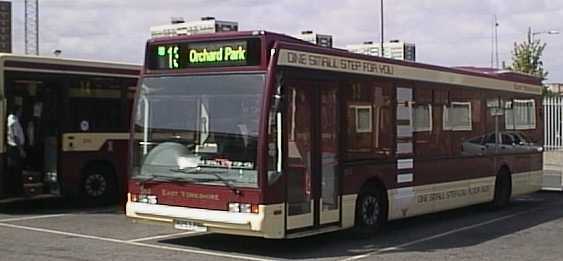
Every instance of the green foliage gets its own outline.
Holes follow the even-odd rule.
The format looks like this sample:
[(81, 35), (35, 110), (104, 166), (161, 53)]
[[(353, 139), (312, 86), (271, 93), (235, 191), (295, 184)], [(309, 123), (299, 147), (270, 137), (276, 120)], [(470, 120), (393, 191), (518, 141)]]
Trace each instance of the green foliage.
[(543, 63), (541, 59), (543, 51), (546, 47), (546, 43), (543, 43), (539, 40), (534, 40), (532, 41), (527, 41), (519, 43), (515, 42), (514, 44), (514, 48), (512, 52), (512, 63), (508, 69), (533, 75), (537, 77), (545, 79), (548, 73), (543, 67)]
[(543, 86), (542, 92), (542, 96), (545, 97), (559, 97), (560, 95), (559, 93), (551, 91), (552, 90), (549, 90), (548, 86)]

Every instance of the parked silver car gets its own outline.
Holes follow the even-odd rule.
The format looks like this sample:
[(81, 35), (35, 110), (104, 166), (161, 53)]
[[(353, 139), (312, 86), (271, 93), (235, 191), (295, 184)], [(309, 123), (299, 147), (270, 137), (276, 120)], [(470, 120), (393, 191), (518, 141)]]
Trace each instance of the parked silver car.
[[(543, 150), (542, 146), (538, 145), (530, 140), (527, 136), (520, 132), (516, 131), (504, 131), (497, 134), (491, 133), (473, 138), (466, 141), (462, 144), (462, 154), (469, 156), (482, 155), (496, 153), (515, 153), (538, 152), (544, 151)], [(496, 142), (498, 137), (498, 143)]]

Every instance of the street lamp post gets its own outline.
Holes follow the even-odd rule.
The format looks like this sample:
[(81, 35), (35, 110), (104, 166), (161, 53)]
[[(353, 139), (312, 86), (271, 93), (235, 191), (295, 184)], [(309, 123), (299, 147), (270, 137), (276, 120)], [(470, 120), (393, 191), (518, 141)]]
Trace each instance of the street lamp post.
[(533, 32), (531, 27), (529, 27), (528, 30), (528, 42), (530, 45), (533, 41), (533, 37), (536, 35), (543, 34), (547, 34), (552, 35), (559, 34), (560, 32), (556, 30), (552, 30), (544, 31)]
[(381, 29), (380, 45), (381, 51), (381, 57), (384, 57), (384, 21), (383, 4), (383, 0), (380, 0), (380, 15), (381, 23), (380, 21)]
[[(535, 35), (546, 34), (550, 35), (559, 34), (559, 31), (555, 30), (533, 32), (531, 26), (528, 29), (528, 35), (527, 33), (528, 41), (528, 48), (530, 48), (534, 40), (533, 38)], [(532, 55), (530, 54), (528, 58), (530, 59), (530, 64), (532, 61)]]

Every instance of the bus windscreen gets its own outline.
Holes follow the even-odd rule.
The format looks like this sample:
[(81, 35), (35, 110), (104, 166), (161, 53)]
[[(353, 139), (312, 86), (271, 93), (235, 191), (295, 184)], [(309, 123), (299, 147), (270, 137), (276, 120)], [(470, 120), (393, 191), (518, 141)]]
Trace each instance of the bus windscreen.
[(193, 68), (220, 67), (255, 66), (260, 64), (260, 39), (257, 38), (253, 39), (248, 39), (221, 41), (201, 42), (187, 42), (155, 44), (149, 47), (148, 62), (149, 69), (156, 70), (177, 70)]

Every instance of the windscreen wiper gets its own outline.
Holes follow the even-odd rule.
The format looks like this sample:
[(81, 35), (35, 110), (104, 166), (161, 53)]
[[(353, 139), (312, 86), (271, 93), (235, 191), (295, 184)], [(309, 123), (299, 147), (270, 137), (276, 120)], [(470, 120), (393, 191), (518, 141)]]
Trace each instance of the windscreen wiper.
[(241, 192), (238, 187), (234, 186), (229, 180), (225, 179), (215, 172), (201, 172), (201, 168), (199, 167), (188, 167), (190, 168), (176, 169), (170, 169), (170, 171), (174, 172), (178, 172), (188, 174), (195, 174), (199, 175), (204, 174), (208, 174), (213, 176), (217, 178), (216, 179), (220, 181), (232, 190), (235, 195), (239, 195), (242, 193)]
[(150, 183), (159, 182), (163, 181), (168, 182), (176, 181), (189, 182), (191, 183), (192, 181), (179, 177), (173, 177), (165, 175), (162, 175), (154, 174), (146, 177), (140, 176), (138, 176), (133, 178), (134, 180), (138, 180), (141, 186), (142, 185)]

